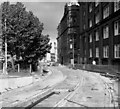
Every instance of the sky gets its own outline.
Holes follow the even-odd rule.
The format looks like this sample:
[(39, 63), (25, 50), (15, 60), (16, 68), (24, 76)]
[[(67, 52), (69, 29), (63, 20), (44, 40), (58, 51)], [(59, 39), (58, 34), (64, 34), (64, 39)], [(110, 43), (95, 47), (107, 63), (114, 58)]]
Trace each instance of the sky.
[[(57, 41), (56, 39), (58, 35), (57, 32), (57, 27), (60, 22), (61, 18), (62, 19), (64, 11), (64, 6), (67, 1), (65, 0), (63, 0), (60, 2), (53, 0), (48, 2), (48, 0), (43, 0), (45, 1), (41, 0), (18, 0), (20, 2), (22, 2), (25, 6), (27, 10), (28, 11), (32, 11), (34, 15), (38, 17), (40, 21), (40, 22), (44, 24), (44, 30), (42, 32), (43, 35), (47, 35), (47, 33), (50, 37), (50, 42), (52, 42), (52, 47), (51, 52), (54, 52), (54, 42), (58, 42)], [(5, 1), (10, 1), (11, 5), (13, 3), (15, 4), (17, 1), (17, 0), (7, 0)]]
[[(47, 33), (50, 37), (50, 42), (58, 42), (57, 41), (56, 39), (58, 35), (57, 32), (57, 27), (60, 22), (61, 18), (62, 19), (64, 12), (64, 7), (66, 3), (72, 1), (70, 0), (2, 0), (2, 1), (0, 0), (0, 2), (8, 1), (12, 3), (16, 3), (17, 1), (22, 2), (25, 6), (27, 10), (28, 11), (32, 11), (34, 15), (38, 17), (42, 24), (43, 22), (44, 26), (44, 29), (42, 33), (42, 34), (47, 35)], [(52, 44), (52, 46), (54, 46), (53, 43)], [(53, 51), (53, 47), (52, 50), (50, 51)], [(73, 1), (75, 0), (71, 0)]]
[(40, 22), (44, 24), (44, 29), (42, 33), (45, 35), (47, 35), (47, 33), (50, 37), (52, 43), (54, 41), (58, 42), (56, 41), (57, 35), (57, 27), (60, 22), (61, 18), (62, 19), (64, 11), (64, 7), (65, 3), (69, 1), (70, 0), (66, 1), (68, 0), (0, 0), (0, 4), (2, 2), (9, 1), (11, 3), (16, 3), (18, 1), (23, 3), (28, 11), (32, 11), (34, 15), (38, 17), (40, 21)]
[(40, 21), (44, 24), (44, 28), (43, 33), (45, 36), (46, 34), (50, 35), (50, 38), (52, 42), (55, 41), (56, 41), (57, 35), (57, 27), (62, 17), (63, 17), (64, 9), (65, 2), (23, 2), (25, 6), (28, 9), (26, 10), (32, 11), (34, 15), (38, 17)]

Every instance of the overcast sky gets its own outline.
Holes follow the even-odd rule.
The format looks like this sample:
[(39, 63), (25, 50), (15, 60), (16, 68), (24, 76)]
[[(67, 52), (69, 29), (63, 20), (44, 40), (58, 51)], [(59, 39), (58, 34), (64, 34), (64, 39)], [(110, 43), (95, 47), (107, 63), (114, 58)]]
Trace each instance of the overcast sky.
[(44, 27), (43, 34), (47, 34), (51, 36), (50, 37), (51, 41), (55, 41), (57, 37), (57, 27), (63, 15), (65, 2), (24, 2), (24, 4), (28, 10), (33, 12), (35, 16), (36, 15), (43, 24), (44, 22)]

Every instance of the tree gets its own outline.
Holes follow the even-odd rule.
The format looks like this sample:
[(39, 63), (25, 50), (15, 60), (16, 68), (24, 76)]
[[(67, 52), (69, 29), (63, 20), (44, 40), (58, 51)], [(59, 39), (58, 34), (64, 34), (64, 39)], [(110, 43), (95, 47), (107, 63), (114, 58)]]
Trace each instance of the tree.
[[(2, 5), (2, 20), (3, 28), (2, 26), (3, 33), (2, 37), (4, 41), (6, 37), (7, 39), (8, 49), (8, 53), (12, 56), (16, 56), (19, 64), (20, 60), (19, 62), (20, 57), (22, 57), (22, 61), (27, 64), (33, 63), (37, 63), (38, 59), (40, 59), (40, 60), (44, 57), (46, 53), (50, 51), (51, 47), (51, 43), (50, 45), (49, 42), (50, 40), (49, 35), (43, 35), (41, 34), (44, 28), (43, 27), (43, 23), (41, 23), (37, 17), (30, 11), (26, 11), (26, 9), (24, 5), (22, 3), (18, 2), (15, 4), (11, 4), (8, 2), (4, 2)], [(6, 20), (6, 31), (5, 28), (5, 18)], [(3, 46), (3, 50), (5, 50), (4, 47), (4, 43)]]

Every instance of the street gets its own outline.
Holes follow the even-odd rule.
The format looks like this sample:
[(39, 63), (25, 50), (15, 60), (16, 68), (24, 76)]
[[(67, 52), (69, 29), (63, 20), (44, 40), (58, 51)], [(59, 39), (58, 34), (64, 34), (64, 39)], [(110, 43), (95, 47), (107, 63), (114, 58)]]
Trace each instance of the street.
[(100, 107), (105, 108), (120, 108), (120, 94), (119, 90), (120, 84), (120, 13), (120, 0), (116, 0), (113, 2), (108, 1), (104, 2), (100, 0), (90, 1), (85, 1), (73, 0), (61, 2), (28, 0), (25, 2), (22, 0), (18, 2), (11, 0), (7, 1), (3, 0), (0, 4), (0, 108), (12, 108), (23, 107), (23, 109), (33, 109), (37, 107), (49, 107), (53, 109), (60, 107), (81, 107), (86, 108), (95, 107), (95, 109)]
[[(38, 95), (43, 92), (43, 90), (48, 88), (51, 87), (51, 86), (56, 84), (63, 80), (64, 78), (61, 72), (59, 72), (55, 73), (55, 70), (52, 74), (42, 81), (38, 81), (33, 84), (28, 85), (24, 87), (18, 88), (14, 90), (9, 91), (6, 93), (1, 94), (0, 97), (0, 102), (3, 108), (4, 107), (13, 107), (19, 104), (23, 103), (28, 100), (32, 98), (33, 96), (33, 99), (35, 95), (38, 94)], [(21, 104), (20, 107), (22, 106)], [(58, 78), (59, 76), (59, 80)]]
[(59, 66), (55, 67), (51, 67), (49, 68), (52, 72), (52, 74), (47, 77), (44, 81), (39, 81), (31, 85), (21, 88), (16, 89), (12, 91), (2, 94), (0, 98), (2, 98), (0, 101), (2, 105), (2, 107), (27, 107), (31, 108), (38, 107), (83, 107), (118, 107), (118, 83), (113, 80), (108, 79), (110, 78), (103, 77), (97, 73), (90, 72), (81, 70), (76, 70), (70, 69), (64, 66)]

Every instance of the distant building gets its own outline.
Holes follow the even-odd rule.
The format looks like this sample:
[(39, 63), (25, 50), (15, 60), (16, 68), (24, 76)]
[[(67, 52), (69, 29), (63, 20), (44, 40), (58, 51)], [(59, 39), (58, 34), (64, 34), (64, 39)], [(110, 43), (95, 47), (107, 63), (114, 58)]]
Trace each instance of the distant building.
[(51, 60), (51, 55), (52, 54), (48, 53), (46, 55), (46, 59), (49, 63)]
[(57, 62), (58, 61), (57, 56), (57, 44), (58, 43), (54, 42), (54, 48), (55, 58), (55, 62)]
[(55, 62), (55, 53), (50, 53), (51, 55), (51, 62)]
[(53, 62), (57, 62), (57, 46), (56, 42), (52, 42), (52, 48), (49, 54), (48, 52), (46, 55), (46, 59), (48, 62), (52, 61)]

